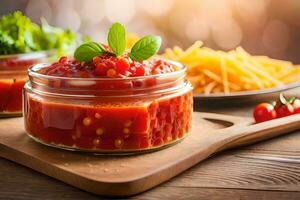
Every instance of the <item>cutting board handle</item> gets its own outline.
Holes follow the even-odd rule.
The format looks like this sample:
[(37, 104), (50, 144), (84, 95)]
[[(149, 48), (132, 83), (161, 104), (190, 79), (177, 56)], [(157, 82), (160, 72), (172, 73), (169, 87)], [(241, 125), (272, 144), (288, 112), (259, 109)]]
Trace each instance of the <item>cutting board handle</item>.
[(227, 130), (223, 130), (222, 134), (224, 134), (228, 137), (220, 147), (217, 151), (220, 151), (231, 148), (250, 144), (267, 139), (281, 135), (288, 132), (292, 132), (300, 129), (300, 113), (295, 115), (290, 116), (283, 118), (277, 119), (261, 123), (255, 124), (251, 118), (233, 119), (225, 119), (232, 122), (233, 124), (232, 126), (227, 128)]

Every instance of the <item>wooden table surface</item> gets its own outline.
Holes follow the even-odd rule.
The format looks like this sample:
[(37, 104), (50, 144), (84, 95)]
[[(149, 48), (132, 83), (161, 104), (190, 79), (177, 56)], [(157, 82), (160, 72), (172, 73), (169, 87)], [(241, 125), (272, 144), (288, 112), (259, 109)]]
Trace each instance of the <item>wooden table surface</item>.
[[(196, 165), (189, 170), (181, 174), (167, 182), (151, 190), (130, 198), (135, 199), (212, 199), (234, 200), (237, 199), (253, 199), (257, 200), (262, 199), (271, 200), (284, 199), (293, 200), (300, 199), (300, 129), (299, 131), (267, 141), (245, 147), (224, 152)], [(82, 199), (89, 200), (102, 199), (106, 199), (80, 190), (27, 168), (19, 165), (7, 160), (0, 158), (0, 199), (7, 200), (11, 199), (15, 200), (22, 199), (38, 200), (59, 199), (73, 200)], [(205, 106), (206, 107), (199, 106), (200, 110), (234, 115), (247, 116), (251, 115), (251, 111), (253, 102), (230, 106), (219, 105), (219, 107)], [(293, 95), (300, 94), (300, 89), (288, 92)]]

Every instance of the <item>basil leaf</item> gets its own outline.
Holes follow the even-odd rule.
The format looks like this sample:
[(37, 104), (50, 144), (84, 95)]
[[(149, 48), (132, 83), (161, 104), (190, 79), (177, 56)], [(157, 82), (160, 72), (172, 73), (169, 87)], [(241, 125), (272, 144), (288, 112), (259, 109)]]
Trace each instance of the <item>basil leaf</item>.
[(129, 55), (131, 59), (138, 61), (146, 60), (157, 53), (161, 45), (161, 37), (157, 36), (151, 36), (149, 35), (142, 38), (134, 44)]
[(108, 42), (109, 46), (116, 55), (117, 56), (119, 56), (123, 54), (125, 50), (126, 46), (126, 37), (125, 28), (119, 23), (114, 23), (109, 30), (108, 37)]
[(88, 42), (81, 45), (75, 50), (74, 55), (75, 59), (81, 62), (88, 62), (92, 61), (92, 59), (96, 56), (98, 56), (106, 52), (104, 48), (99, 44), (95, 42)]

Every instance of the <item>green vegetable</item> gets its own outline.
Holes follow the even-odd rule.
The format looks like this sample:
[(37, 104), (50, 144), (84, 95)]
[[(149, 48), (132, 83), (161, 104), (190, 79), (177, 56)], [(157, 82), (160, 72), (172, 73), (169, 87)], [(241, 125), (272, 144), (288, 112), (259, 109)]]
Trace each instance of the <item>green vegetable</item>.
[(147, 59), (156, 54), (159, 49), (161, 45), (161, 38), (158, 36), (151, 36), (149, 35), (142, 38), (134, 44), (129, 55), (131, 59), (138, 61), (146, 60)]
[(47, 20), (42, 19), (42, 25), (40, 26), (34, 23), (20, 12), (16, 10), (16, 12), (3, 16), (0, 20), (0, 55), (7, 54), (26, 53), (28, 52), (46, 50), (56, 49), (60, 51), (64, 51), (74, 47), (77, 43), (77, 39), (75, 34), (69, 30), (63, 30), (63, 29), (50, 26), (46, 21)]
[(0, 32), (0, 54), (10, 54), (12, 52), (18, 52), (18, 48), (14, 45), (14, 41), (13, 38), (6, 34), (4, 34), (1, 30)]
[(106, 52), (101, 45), (95, 42), (88, 42), (81, 45), (76, 49), (74, 53), (74, 58), (75, 56), (76, 60), (83, 62), (88, 62), (92, 61), (92, 59), (96, 56), (102, 55), (102, 54)]
[(64, 30), (60, 28), (54, 27), (49, 25), (46, 20), (42, 18), (41, 20), (42, 24), (41, 27), (43, 33), (45, 33), (40, 36), (42, 37), (41, 39), (44, 43), (41, 44), (43, 49), (58, 49), (62, 48), (63, 49), (67, 49), (75, 45), (76, 36), (73, 32), (68, 29)]
[(122, 55), (124, 53), (126, 46), (126, 37), (125, 28), (119, 23), (114, 23), (109, 30), (108, 37), (108, 43), (113, 52), (118, 56)]

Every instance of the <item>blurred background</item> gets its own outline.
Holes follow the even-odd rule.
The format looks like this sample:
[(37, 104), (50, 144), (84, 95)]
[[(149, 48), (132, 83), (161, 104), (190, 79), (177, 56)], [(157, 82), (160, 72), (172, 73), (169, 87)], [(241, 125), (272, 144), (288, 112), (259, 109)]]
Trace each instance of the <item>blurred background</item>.
[(139, 34), (157, 34), (163, 37), (163, 48), (177, 45), (183, 48), (187, 47), (197, 40), (202, 40), (206, 46), (216, 49), (228, 50), (241, 46), (253, 54), (264, 54), (274, 58), (290, 60), (297, 64), (300, 64), (300, 0), (294, 0), (190, 0), (186, 1), (180, 0), (0, 0), (0, 16), (16, 10), (20, 10), (35, 22), (39, 23), (42, 16), (52, 25), (68, 28), (80, 33), (90, 35), (95, 41), (105, 41), (106, 32), (112, 22), (118, 21), (126, 25), (127, 31)]

